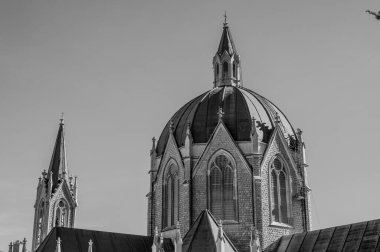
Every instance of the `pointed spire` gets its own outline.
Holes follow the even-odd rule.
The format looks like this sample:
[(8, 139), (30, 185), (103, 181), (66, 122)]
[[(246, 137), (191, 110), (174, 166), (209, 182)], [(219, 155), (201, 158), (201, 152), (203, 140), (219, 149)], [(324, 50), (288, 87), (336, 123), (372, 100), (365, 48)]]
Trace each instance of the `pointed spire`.
[(22, 244), (23, 244), (22, 248), (22, 252), (26, 252), (27, 251), (26, 246), (26, 242), (27, 242), (26, 238), (24, 238)]
[(251, 136), (257, 135), (256, 122), (255, 118), (253, 117), (252, 116), (251, 123)]
[(253, 154), (259, 154), (259, 146), (258, 135), (256, 127), (256, 122), (254, 117), (252, 117), (251, 135), (252, 147)]
[(77, 176), (76, 177), (75, 175), (74, 180), (73, 194), (75, 198), (75, 201), (77, 201), (78, 187)]
[(214, 77), (214, 87), (227, 85), (240, 86), (241, 84), (241, 70), (240, 57), (237, 52), (227, 21), (227, 17), (226, 12), (224, 16), (223, 30), (218, 49), (213, 59)]
[(151, 153), (155, 151), (156, 147), (156, 139), (154, 136), (152, 139), (152, 146)]
[(68, 175), (66, 157), (65, 139), (64, 134), (64, 124), (63, 113), (59, 124), (59, 128), (54, 148), (50, 165), (48, 173), (53, 175), (53, 187), (54, 189), (57, 185), (60, 178), (64, 179), (68, 179)]
[(231, 34), (229, 29), (227, 21), (227, 17), (226, 12), (224, 17), (225, 19), (223, 25), (223, 30), (217, 53), (218, 53), (220, 57), (225, 51), (231, 56), (235, 53), (237, 53)]

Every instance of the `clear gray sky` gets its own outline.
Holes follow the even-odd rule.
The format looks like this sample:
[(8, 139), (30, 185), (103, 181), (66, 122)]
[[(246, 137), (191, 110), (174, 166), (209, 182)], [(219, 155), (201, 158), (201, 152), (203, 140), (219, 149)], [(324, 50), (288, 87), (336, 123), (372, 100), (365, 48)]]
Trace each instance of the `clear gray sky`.
[(379, 0), (259, 1), (220, 1), (42, 0), (0, 0), (0, 249), (6, 250), (9, 242), (25, 237), (31, 239), (37, 181), (42, 171), (48, 169), (61, 112), (65, 112), (67, 153), (70, 171), (79, 177), (79, 205), (76, 222), (76, 227), (145, 235), (147, 202), (145, 197), (149, 187), (149, 152), (152, 136), (159, 137), (162, 129), (173, 113), (193, 97), (212, 87), (212, 58), (217, 48), (222, 29), (223, 13), (227, 10), (230, 27), (242, 61), (244, 85), (271, 100), (282, 109), (294, 126), (303, 130), (307, 148), (309, 181), (312, 189), (314, 228), (320, 228), (371, 219), (380, 218), (380, 203), (377, 198), (380, 175), (379, 128), (380, 23), (364, 11), (368, 9), (380, 10)]

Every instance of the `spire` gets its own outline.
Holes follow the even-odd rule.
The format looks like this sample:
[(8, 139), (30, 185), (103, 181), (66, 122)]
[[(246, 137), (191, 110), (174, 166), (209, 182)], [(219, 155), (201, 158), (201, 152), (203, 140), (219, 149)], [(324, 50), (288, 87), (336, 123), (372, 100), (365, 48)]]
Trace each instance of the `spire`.
[(214, 73), (214, 87), (220, 86), (231, 85), (237, 86), (241, 85), (241, 72), (240, 57), (237, 52), (227, 21), (227, 17), (226, 12), (224, 16), (223, 30), (218, 49), (213, 59)]
[(64, 123), (63, 112), (60, 120), (58, 132), (56, 140), (48, 173), (52, 176), (52, 184), (54, 189), (57, 185), (59, 179), (67, 179), (68, 177), (67, 165), (66, 160), (66, 152), (64, 134)]
[(224, 16), (223, 30), (217, 53), (218, 53), (221, 57), (225, 50), (231, 57), (235, 52), (236, 54), (236, 49), (230, 32), (227, 21), (227, 17), (226, 12)]

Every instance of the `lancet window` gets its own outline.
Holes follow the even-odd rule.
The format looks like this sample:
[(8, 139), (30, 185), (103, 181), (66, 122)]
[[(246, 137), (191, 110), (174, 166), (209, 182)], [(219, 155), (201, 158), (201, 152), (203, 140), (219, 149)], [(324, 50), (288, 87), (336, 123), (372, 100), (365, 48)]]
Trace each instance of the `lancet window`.
[(270, 173), (271, 195), (271, 205), (272, 221), (279, 223), (290, 224), (290, 198), (289, 175), (283, 161), (277, 157), (273, 161), (270, 168)]
[(227, 220), (236, 220), (237, 218), (236, 196), (235, 175), (234, 169), (231, 160), (227, 156), (222, 154), (217, 156), (211, 163), (209, 175), (209, 198), (210, 210), (216, 219)]
[(66, 205), (64, 201), (62, 200), (60, 200), (57, 205), (55, 213), (55, 226), (67, 227), (68, 215), (68, 210)]
[(163, 208), (162, 215), (163, 227), (169, 227), (175, 225), (178, 219), (178, 174), (176, 166), (173, 163), (169, 168), (164, 178), (163, 191)]
[(237, 66), (235, 62), (233, 64), (233, 77), (236, 78), (237, 76)]

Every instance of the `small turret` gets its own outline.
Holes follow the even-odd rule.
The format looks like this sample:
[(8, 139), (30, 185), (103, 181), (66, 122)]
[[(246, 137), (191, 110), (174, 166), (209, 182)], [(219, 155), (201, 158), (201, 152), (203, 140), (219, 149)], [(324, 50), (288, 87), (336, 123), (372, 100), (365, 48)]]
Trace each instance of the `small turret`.
[(227, 21), (227, 17), (225, 13), (225, 20), (223, 24), (223, 30), (221, 39), (219, 45), (218, 50), (213, 59), (214, 75), (214, 87), (229, 85), (237, 86), (241, 86), (241, 72), (240, 57), (237, 52), (229, 29)]

